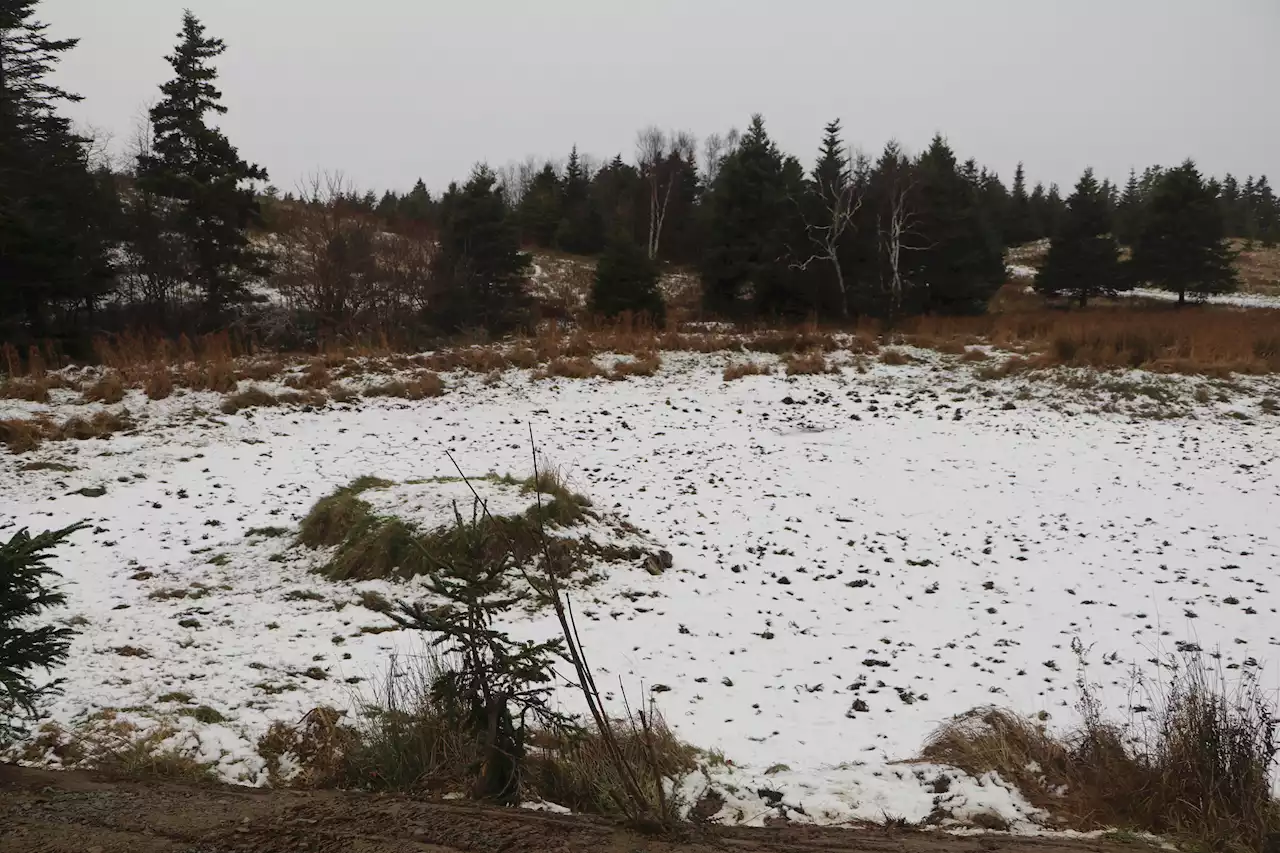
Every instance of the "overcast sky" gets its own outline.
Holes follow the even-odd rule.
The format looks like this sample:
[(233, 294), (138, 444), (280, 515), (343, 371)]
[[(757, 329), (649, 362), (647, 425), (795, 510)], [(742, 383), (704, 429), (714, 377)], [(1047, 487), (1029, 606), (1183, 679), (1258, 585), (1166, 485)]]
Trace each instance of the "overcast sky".
[(157, 97), (185, 5), (230, 46), (218, 65), (229, 113), (221, 123), (246, 158), (265, 166), (283, 190), (314, 169), (340, 170), (363, 189), (408, 188), (419, 175), (438, 190), (482, 159), (496, 165), (531, 154), (563, 158), (572, 144), (599, 157), (633, 156), (635, 131), (647, 123), (705, 134), (744, 126), (759, 111), (781, 147), (811, 164), (825, 122), (839, 116), (850, 141), (874, 153), (892, 136), (916, 152), (941, 130), (962, 158), (973, 156), (1009, 180), (1019, 159), (1032, 179), (1071, 184), (1085, 165), (1122, 180), (1130, 167), (1195, 158), (1206, 172), (1280, 175), (1280, 0), (624, 0), (43, 0), (38, 12), (58, 36), (82, 39), (60, 70), (60, 83), (86, 96), (73, 117), (125, 140), (142, 105)]

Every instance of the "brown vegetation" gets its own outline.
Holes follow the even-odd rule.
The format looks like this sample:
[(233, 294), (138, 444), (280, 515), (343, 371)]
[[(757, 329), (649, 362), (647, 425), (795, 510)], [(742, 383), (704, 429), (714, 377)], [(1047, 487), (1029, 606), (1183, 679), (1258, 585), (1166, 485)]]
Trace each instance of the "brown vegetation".
[(732, 363), (725, 368), (723, 376), (724, 381), (729, 382), (746, 376), (763, 375), (768, 375), (772, 373), (772, 367), (762, 362), (748, 360), (748, 361)]
[(836, 372), (838, 369), (830, 365), (822, 352), (817, 349), (803, 354), (796, 353), (786, 356), (783, 362), (787, 376), (806, 375), (819, 375), (831, 372)]
[(1062, 735), (1052, 734), (1041, 724), (998, 708), (978, 708), (943, 725), (927, 742), (921, 758), (959, 768), (973, 775), (995, 771), (1072, 828), (1084, 830), (1118, 828), (1191, 839), (1218, 850), (1257, 851), (1272, 833), (1280, 832), (1280, 805), (1272, 798), (1270, 774), (1276, 755), (1275, 706), (1250, 679), (1231, 690), (1194, 660), (1175, 673), (1172, 681), (1135, 722), (1123, 725), (1104, 720), (1090, 688), (1083, 692), (1084, 723), (1079, 730)]
[(95, 383), (85, 388), (82, 393), (85, 400), (93, 402), (99, 402), (113, 404), (121, 402), (125, 395), (125, 387), (123, 379), (117, 371), (107, 371)]

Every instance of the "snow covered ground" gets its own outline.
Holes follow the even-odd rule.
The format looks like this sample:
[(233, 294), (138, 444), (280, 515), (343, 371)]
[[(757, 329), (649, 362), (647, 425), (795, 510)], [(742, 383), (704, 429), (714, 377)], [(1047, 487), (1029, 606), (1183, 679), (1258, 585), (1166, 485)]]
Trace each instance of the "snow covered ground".
[[(79, 629), (54, 717), (67, 722), (102, 708), (128, 709), (139, 721), (207, 705), (225, 721), (173, 717), (228, 779), (260, 784), (263, 764), (253, 745), (273, 720), (293, 722), (318, 703), (350, 706), (396, 651), (413, 653), (421, 642), (357, 602), (362, 590), (403, 597), (422, 588), (384, 582), (334, 584), (310, 572), (325, 556), (292, 546), (291, 538), (251, 529), (295, 526), (315, 501), (362, 474), (400, 482), (452, 475), (448, 451), (468, 473), (530, 474), (529, 425), (542, 450), (597, 507), (623, 515), (675, 558), (662, 575), (623, 564), (575, 600), (584, 642), (601, 684), (653, 693), (677, 734), (702, 748), (720, 750), (732, 763), (711, 771), (731, 819), (757, 823), (783, 803), (793, 818), (833, 822), (898, 815), (917, 821), (933, 809), (935, 768), (891, 764), (914, 755), (937, 723), (977, 705), (996, 703), (1070, 725), (1077, 668), (1070, 646), (1079, 637), (1112, 708), (1123, 708), (1132, 682), (1130, 665), (1195, 646), (1219, 653), (1228, 672), (1255, 667), (1267, 688), (1279, 688), (1280, 420), (1261, 400), (1280, 396), (1280, 380), (1267, 377), (1224, 383), (1125, 372), (1098, 381), (978, 380), (974, 366), (920, 351), (916, 365), (846, 367), (836, 376), (721, 378), (726, 355), (667, 354), (659, 375), (627, 380), (529, 380), (527, 371), (509, 371), (498, 384), (450, 375), (451, 393), (424, 401), (372, 400), (310, 412), (272, 408), (218, 416), (218, 395), (189, 392), (155, 403), (134, 392), (124, 401), (142, 428), (107, 440), (52, 444), (25, 456), (0, 455), (0, 534), (90, 521), (59, 562)], [(1025, 827), (1034, 810), (996, 779), (973, 780), (954, 773), (952, 811), (992, 810)], [(546, 615), (521, 619), (516, 635), (546, 638), (555, 628)], [(20, 470), (39, 460), (76, 466), (71, 472)], [(8, 400), (0, 415), (47, 408)], [(88, 485), (107, 488), (102, 498), (75, 494)], [(419, 509), (434, 518), (441, 507), (424, 498)], [(1209, 403), (1194, 401), (1197, 387), (1212, 391)]]

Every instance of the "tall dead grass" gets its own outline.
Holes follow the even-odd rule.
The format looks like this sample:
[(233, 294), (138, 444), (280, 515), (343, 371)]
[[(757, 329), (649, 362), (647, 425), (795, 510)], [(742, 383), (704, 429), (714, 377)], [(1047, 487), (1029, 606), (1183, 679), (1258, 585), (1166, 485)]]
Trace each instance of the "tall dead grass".
[(1049, 732), (1044, 725), (995, 707), (975, 709), (941, 726), (926, 743), (921, 758), (960, 768), (973, 775), (994, 771), (1017, 786), (1037, 805), (1047, 809), (1078, 830), (1122, 828), (1193, 840), (1217, 850), (1257, 851), (1280, 830), (1280, 805), (1273, 799), (1270, 774), (1276, 760), (1276, 705), (1249, 676), (1234, 686), (1196, 660), (1187, 660), (1135, 719), (1123, 724), (1105, 718), (1092, 688), (1084, 687), (1081, 703), (1084, 721), (1078, 730), (1061, 735)]

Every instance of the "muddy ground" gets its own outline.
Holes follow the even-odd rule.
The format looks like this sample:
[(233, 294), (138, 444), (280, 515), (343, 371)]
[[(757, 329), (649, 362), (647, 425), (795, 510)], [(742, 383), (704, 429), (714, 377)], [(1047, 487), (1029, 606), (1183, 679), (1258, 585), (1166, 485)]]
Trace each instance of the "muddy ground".
[(892, 831), (881, 829), (779, 827), (770, 829), (698, 828), (682, 841), (640, 835), (599, 820), (354, 793), (273, 791), (113, 780), (84, 772), (56, 772), (0, 766), (0, 853), (238, 853), (242, 851), (342, 853), (657, 853), (834, 853), (841, 851), (880, 851), (898, 853), (1076, 853), (1130, 849), (1097, 841), (1029, 839), (997, 835), (958, 837), (934, 832)]

